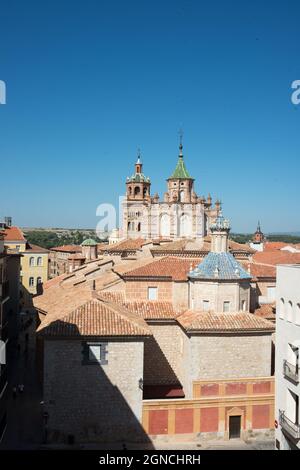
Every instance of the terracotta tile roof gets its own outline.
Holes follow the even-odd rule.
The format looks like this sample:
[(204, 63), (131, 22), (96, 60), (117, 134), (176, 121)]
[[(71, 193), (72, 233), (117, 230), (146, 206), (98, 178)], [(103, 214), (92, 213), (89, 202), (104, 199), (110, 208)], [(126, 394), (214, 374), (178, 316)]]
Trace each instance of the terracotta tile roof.
[(134, 269), (123, 274), (123, 278), (126, 280), (141, 278), (139, 279), (158, 278), (162, 278), (177, 281), (187, 281), (187, 274), (194, 268), (198, 265), (201, 259), (197, 258), (197, 259), (169, 257), (165, 257), (154, 261), (146, 265), (136, 269)]
[(19, 227), (15, 226), (13, 226), (5, 228), (4, 232), (4, 236), (5, 242), (16, 241), (25, 242), (26, 240), (22, 231), (21, 231)]
[(270, 304), (265, 304), (261, 306), (257, 309), (255, 310), (254, 315), (258, 316), (259, 317), (267, 319), (271, 321), (275, 321), (276, 319), (276, 304), (274, 303)]
[(167, 319), (173, 319), (178, 316), (178, 312), (175, 311), (173, 307), (172, 302), (162, 301), (131, 301), (125, 300), (125, 291), (102, 291), (97, 294), (101, 298), (112, 301), (125, 307), (129, 310), (135, 313), (141, 317), (146, 320)]
[(98, 247), (99, 251), (111, 253), (117, 252), (128, 251), (133, 251), (140, 250), (144, 244), (148, 243), (150, 242), (140, 238), (137, 239), (127, 239), (114, 244), (109, 245), (107, 244), (104, 246), (99, 248)]
[(269, 251), (257, 252), (253, 257), (253, 262), (256, 264), (263, 264), (272, 266), (276, 266), (278, 264), (295, 264), (300, 263), (300, 253), (293, 253), (286, 251), (278, 250), (273, 251)]
[[(166, 243), (154, 248), (154, 249), (150, 251), (157, 252), (162, 252), (171, 254), (180, 251), (188, 251), (209, 252), (211, 248), (211, 236), (209, 235), (201, 239), (185, 239), (172, 241), (171, 243)], [(228, 241), (229, 250), (233, 252), (240, 252), (252, 254), (256, 252), (246, 244), (240, 244), (232, 240)]]
[(54, 247), (53, 247), (49, 250), (54, 251), (64, 252), (77, 253), (81, 253), (82, 251), (82, 247), (79, 245), (73, 245), (69, 244), (71, 245), (65, 245)]
[(282, 242), (265, 242), (264, 247), (264, 251), (272, 251), (279, 250), (284, 247), (289, 245), (288, 243)]
[(145, 322), (137, 316), (118, 306), (112, 305), (97, 299), (92, 299), (78, 307), (67, 315), (55, 320), (43, 327), (44, 323), (41, 324), (38, 330), (43, 336), (73, 337), (82, 336), (151, 336), (151, 331)]
[(26, 246), (26, 250), (24, 251), (28, 252), (45, 254), (49, 253), (49, 250), (44, 248), (37, 245), (31, 244), (32, 243), (27, 243)]
[(260, 278), (276, 278), (276, 267), (274, 266), (259, 264), (250, 263), (250, 272), (253, 277)]
[(197, 312), (189, 310), (179, 316), (177, 320), (187, 331), (212, 332), (214, 331), (227, 333), (238, 331), (267, 331), (274, 332), (274, 325), (270, 322), (264, 319), (250, 313), (241, 312), (235, 313), (223, 313), (201, 312)]
[(174, 319), (178, 316), (178, 312), (175, 312), (173, 307), (172, 302), (160, 301), (126, 301), (123, 305), (128, 309), (134, 312), (140, 316), (145, 320), (159, 320)]
[(228, 244), (229, 250), (235, 252), (248, 252), (246, 253), (252, 254), (256, 253), (256, 250), (252, 249), (249, 245), (245, 244), (241, 244), (229, 239)]

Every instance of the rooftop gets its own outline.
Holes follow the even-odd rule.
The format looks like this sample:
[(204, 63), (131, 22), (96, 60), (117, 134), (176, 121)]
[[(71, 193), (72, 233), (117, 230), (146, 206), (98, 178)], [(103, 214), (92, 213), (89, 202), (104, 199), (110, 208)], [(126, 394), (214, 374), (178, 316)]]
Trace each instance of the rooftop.
[(144, 279), (153, 278), (162, 278), (175, 281), (187, 281), (189, 271), (198, 265), (200, 260), (198, 259), (181, 258), (171, 257), (167, 257), (155, 260), (143, 266), (124, 273), (122, 277), (127, 280), (133, 279), (140, 278), (140, 280)]
[(79, 306), (67, 315), (49, 322), (46, 326), (42, 323), (37, 330), (44, 336), (70, 337), (83, 336), (151, 336), (152, 334), (146, 323), (137, 315), (119, 306), (95, 298)]
[(97, 242), (94, 239), (90, 238), (85, 240), (81, 243), (81, 246), (97, 246)]
[(187, 170), (184, 161), (183, 156), (181, 153), (178, 158), (178, 161), (175, 169), (173, 173), (169, 178), (170, 179), (192, 179)]
[(228, 333), (238, 331), (263, 331), (274, 332), (274, 325), (269, 321), (252, 314), (243, 312), (231, 313), (220, 313), (204, 312), (188, 310), (179, 316), (177, 320), (187, 331), (196, 332), (219, 332)]
[(4, 230), (4, 238), (5, 242), (10, 242), (14, 241), (19, 242), (26, 242), (26, 240), (23, 233), (18, 226), (12, 226), (10, 227), (6, 227)]
[(189, 273), (189, 278), (196, 279), (215, 279), (219, 280), (240, 279), (250, 279), (251, 276), (234, 257), (231, 253), (226, 252), (222, 252), (218, 253), (210, 252), (198, 266)]
[(69, 244), (71, 245), (64, 245), (50, 248), (51, 251), (67, 252), (72, 253), (81, 253), (82, 251), (82, 249), (80, 245), (73, 245)]

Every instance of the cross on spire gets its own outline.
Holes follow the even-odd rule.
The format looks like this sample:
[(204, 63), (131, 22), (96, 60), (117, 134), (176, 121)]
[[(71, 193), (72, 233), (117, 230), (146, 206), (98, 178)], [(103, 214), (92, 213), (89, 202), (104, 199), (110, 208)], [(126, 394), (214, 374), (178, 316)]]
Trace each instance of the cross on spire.
[(178, 133), (179, 135), (179, 142), (180, 140), (179, 147), (179, 155), (182, 156), (183, 156), (182, 150), (183, 148), (182, 139), (183, 141), (183, 132), (182, 128), (180, 128)]

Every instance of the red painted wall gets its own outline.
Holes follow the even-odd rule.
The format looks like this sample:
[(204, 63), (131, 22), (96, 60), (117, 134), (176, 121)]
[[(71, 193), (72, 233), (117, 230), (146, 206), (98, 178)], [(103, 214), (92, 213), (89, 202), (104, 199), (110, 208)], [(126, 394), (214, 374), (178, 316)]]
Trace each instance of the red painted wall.
[(269, 382), (259, 382), (253, 384), (253, 393), (255, 394), (266, 393), (270, 393), (271, 389), (271, 383)]
[(227, 383), (225, 387), (225, 395), (241, 395), (246, 394), (247, 390), (247, 386), (246, 383), (233, 382), (231, 383)]
[(265, 429), (270, 427), (269, 423), (270, 419), (270, 405), (253, 405), (252, 414), (252, 428), (255, 429)]
[(201, 396), (218, 396), (219, 394), (219, 385), (217, 384), (206, 384), (201, 386)]
[(176, 434), (185, 433), (193, 433), (193, 409), (176, 409), (175, 416), (175, 432)]
[(167, 434), (168, 428), (168, 411), (166, 410), (151, 410), (149, 413), (149, 434)]
[(200, 421), (200, 432), (217, 432), (218, 430), (218, 408), (201, 408)]

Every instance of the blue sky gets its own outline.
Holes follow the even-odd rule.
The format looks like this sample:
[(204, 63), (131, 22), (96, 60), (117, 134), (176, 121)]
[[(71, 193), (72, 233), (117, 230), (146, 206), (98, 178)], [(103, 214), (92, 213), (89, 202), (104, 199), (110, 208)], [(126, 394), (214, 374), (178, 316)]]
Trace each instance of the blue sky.
[(117, 203), (119, 195), (124, 193), (126, 176), (131, 174), (139, 146), (142, 153), (145, 173), (151, 177), (152, 191), (164, 195), (167, 178), (175, 168), (178, 152), (178, 131), (181, 126), (184, 131), (184, 152), (187, 169), (196, 180), (195, 189), (199, 195), (210, 193), (223, 201), (224, 214), (230, 218), (233, 231), (253, 231), (259, 218), (264, 231), (299, 231), (299, 181), (300, 107), (291, 103), (291, 82), (300, 78), (300, 5), (298, 1), (257, 1), (247, 2), (223, 0), (214, 1), (103, 1), (99, 0), (71, 1), (9, 1), (0, 2), (0, 79), (7, 83), (7, 105), (0, 105), (0, 165), (1, 184), (0, 217), (10, 214), (19, 226), (95, 227), (98, 220), (94, 212), (100, 202)]

